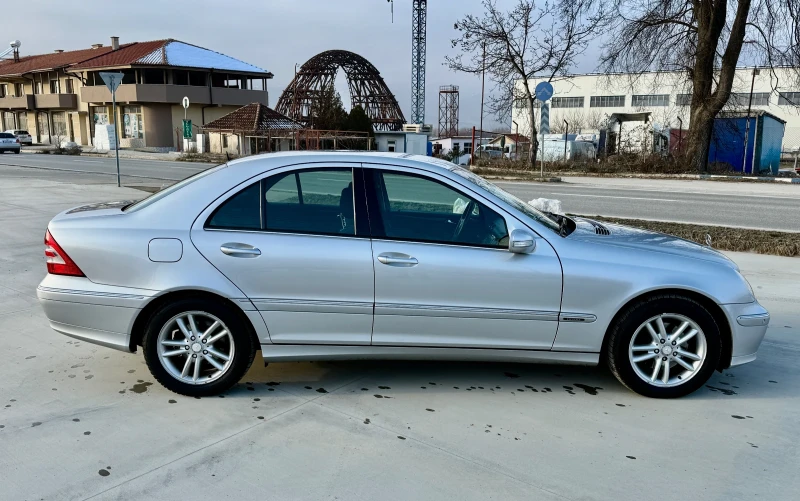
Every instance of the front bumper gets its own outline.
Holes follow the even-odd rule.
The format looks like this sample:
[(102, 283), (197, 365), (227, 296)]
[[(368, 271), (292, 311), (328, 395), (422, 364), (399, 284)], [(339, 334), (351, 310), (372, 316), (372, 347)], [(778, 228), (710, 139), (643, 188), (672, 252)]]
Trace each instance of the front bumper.
[(77, 339), (131, 353), (130, 337), (134, 321), (153, 291), (149, 291), (96, 284), (83, 277), (73, 277), (53, 275), (48, 274), (37, 288), (37, 295), (52, 328), (58, 332)]
[(726, 304), (720, 305), (728, 318), (732, 336), (732, 356), (730, 366), (735, 366), (750, 362), (756, 359), (758, 349), (767, 331), (770, 318), (769, 312), (757, 302), (742, 304)]

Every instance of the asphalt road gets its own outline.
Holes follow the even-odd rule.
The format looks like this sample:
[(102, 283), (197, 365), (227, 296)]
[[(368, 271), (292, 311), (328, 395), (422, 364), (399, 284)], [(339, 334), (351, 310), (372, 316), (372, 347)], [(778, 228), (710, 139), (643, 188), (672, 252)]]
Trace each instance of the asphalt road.
[[(563, 183), (542, 183), (500, 182), (496, 183), (526, 201), (541, 197), (561, 200), (564, 212), (583, 214), (732, 226), (800, 232), (800, 185), (674, 180), (657, 180), (567, 177)], [(114, 158), (56, 156), (24, 154), (20, 155), (0, 154), (0, 178), (15, 177), (68, 181), (84, 184), (112, 183), (117, 180)], [(211, 166), (207, 164), (130, 159), (120, 159), (123, 184), (159, 186), (172, 183)]]
[(220, 398), (188, 398), (171, 393), (155, 382), (139, 354), (127, 354), (69, 338), (52, 331), (37, 301), (34, 290), (44, 275), (42, 235), (53, 213), (91, 201), (136, 196), (142, 192), (110, 186), (0, 177), (0, 430), (0, 501), (31, 499), (141, 499), (182, 500), (191, 496), (212, 499), (473, 500), (708, 500), (795, 500), (800, 487), (798, 442), (800, 325), (800, 274), (793, 258), (731, 253), (773, 317), (756, 362), (714, 374), (706, 386), (686, 398), (670, 400), (645, 399), (623, 388), (606, 369), (526, 364), (415, 362), (339, 362), (254, 364), (242, 381)]

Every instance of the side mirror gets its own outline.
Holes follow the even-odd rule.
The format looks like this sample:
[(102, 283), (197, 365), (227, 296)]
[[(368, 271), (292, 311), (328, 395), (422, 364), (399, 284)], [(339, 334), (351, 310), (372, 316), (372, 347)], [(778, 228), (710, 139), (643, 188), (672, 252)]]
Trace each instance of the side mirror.
[(533, 235), (527, 231), (516, 229), (511, 232), (509, 239), (509, 251), (513, 253), (528, 254), (534, 251), (536, 246), (535, 239)]

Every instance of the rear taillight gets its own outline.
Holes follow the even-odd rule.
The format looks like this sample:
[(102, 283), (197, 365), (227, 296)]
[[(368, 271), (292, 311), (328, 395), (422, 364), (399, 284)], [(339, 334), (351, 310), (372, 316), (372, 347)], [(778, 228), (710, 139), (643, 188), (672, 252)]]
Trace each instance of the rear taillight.
[(15, 140), (16, 143), (20, 143), (20, 140), (18, 139)]
[(71, 259), (58, 244), (47, 229), (44, 241), (45, 247), (45, 253), (48, 273), (58, 275), (65, 275), (83, 277), (85, 276), (78, 266)]

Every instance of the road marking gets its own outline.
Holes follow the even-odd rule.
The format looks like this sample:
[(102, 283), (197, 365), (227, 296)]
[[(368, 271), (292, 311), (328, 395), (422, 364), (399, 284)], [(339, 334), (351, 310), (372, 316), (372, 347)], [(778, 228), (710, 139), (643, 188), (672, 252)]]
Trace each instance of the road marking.
[(552, 192), (551, 195), (574, 196), (582, 197), (601, 198), (622, 199), (637, 200), (658, 201), (675, 202), (679, 202), (679, 200), (666, 199), (648, 198), (632, 197), (616, 196), (598, 195), (582, 194), (578, 194), (558, 193)]

